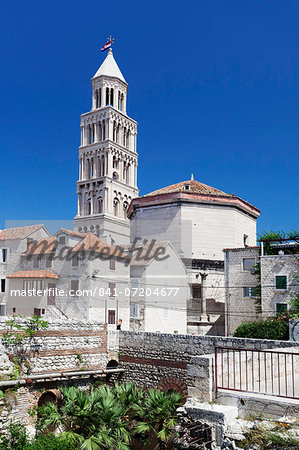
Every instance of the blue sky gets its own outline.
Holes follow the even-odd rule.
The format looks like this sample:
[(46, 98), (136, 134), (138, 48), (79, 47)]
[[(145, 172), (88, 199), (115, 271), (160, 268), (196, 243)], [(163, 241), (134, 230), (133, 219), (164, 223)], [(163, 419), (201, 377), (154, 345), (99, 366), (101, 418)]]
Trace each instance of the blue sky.
[(0, 34), (1, 80), (0, 88), (1, 108), (0, 126), (1, 130), (0, 229), (7, 220), (71, 220), (76, 212), (75, 182), (78, 174), (78, 149), (80, 134), (80, 115), (91, 108), (91, 91), (90, 80), (106, 55), (99, 51), (110, 33), (115, 37), (114, 56), (129, 85), (128, 114), (138, 121), (138, 148), (139, 158), (138, 181), (141, 194), (187, 179), (194, 173), (195, 179), (241, 197), (262, 210), (257, 231), (298, 229), (298, 221), (299, 71), (299, 2), (290, 1), (202, 0), (182, 2), (154, 0), (150, 2), (130, 1), (99, 2), (91, 0), (86, 3), (75, 1), (1, 1)]

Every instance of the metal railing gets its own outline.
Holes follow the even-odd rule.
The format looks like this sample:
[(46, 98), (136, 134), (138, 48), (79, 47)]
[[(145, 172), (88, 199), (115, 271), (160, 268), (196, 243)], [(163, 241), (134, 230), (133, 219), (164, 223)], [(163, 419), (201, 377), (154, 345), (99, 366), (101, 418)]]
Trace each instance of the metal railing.
[(295, 347), (294, 351), (258, 350), (253, 350), (229, 348), (215, 347), (215, 381), (216, 397), (220, 390), (235, 391), (275, 396), (295, 399), (299, 399), (299, 353)]

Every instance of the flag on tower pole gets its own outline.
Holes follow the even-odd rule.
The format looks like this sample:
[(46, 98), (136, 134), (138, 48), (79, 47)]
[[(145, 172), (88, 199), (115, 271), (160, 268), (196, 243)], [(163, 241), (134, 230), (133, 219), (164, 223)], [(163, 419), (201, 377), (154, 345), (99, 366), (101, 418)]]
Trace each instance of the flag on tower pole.
[(110, 40), (109, 39), (106, 43), (101, 49), (102, 52), (106, 50), (111, 47), (112, 41)]

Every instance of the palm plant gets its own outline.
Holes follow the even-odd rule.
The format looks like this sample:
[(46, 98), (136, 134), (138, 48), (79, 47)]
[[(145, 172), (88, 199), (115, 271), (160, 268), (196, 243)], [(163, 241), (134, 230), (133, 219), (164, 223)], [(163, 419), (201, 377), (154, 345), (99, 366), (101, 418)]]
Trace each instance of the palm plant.
[(139, 435), (139, 439), (145, 441), (152, 441), (154, 435), (158, 441), (158, 448), (163, 448), (165, 443), (174, 435), (174, 429), (177, 424), (176, 410), (180, 405), (182, 398), (181, 394), (174, 391), (166, 392), (153, 389), (149, 389), (146, 393), (143, 403), (134, 405), (135, 417), (137, 420), (134, 430), (135, 434)]
[(45, 429), (49, 426), (53, 426), (57, 427), (59, 431), (75, 440), (82, 450), (114, 449), (123, 450), (129, 449), (130, 434), (127, 428), (126, 423), (123, 419), (125, 412), (125, 408), (117, 400), (109, 389), (104, 386), (90, 392), (89, 393), (76, 387), (65, 387), (60, 389), (63, 396), (63, 402), (61, 407), (53, 403), (49, 403), (39, 409), (39, 413), (41, 422), (41, 429)]
[(61, 392), (63, 397), (61, 405), (49, 403), (39, 408), (40, 431), (46, 431), (51, 427), (60, 432), (59, 436), (66, 438), (69, 442), (73, 442), (82, 450), (126, 450), (135, 448), (142, 449), (147, 448), (151, 450), (158, 448), (164, 448), (174, 433), (174, 428), (177, 423), (176, 418), (176, 410), (181, 401), (181, 395), (176, 392), (166, 392), (153, 389), (146, 391), (139, 389), (132, 382), (121, 385), (116, 384), (112, 389), (103, 385), (98, 388), (89, 391), (80, 389), (76, 387), (62, 387)]

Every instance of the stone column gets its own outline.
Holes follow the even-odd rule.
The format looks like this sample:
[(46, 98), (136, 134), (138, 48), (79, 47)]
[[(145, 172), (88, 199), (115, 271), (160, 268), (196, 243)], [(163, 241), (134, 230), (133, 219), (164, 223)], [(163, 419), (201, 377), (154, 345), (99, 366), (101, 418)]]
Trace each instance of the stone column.
[(82, 194), (79, 190), (77, 193), (78, 197), (77, 205), (78, 209), (78, 213), (77, 211), (78, 216), (79, 216), (83, 215), (81, 214), (81, 210), (82, 204), (81, 206), (82, 198)]
[(90, 191), (91, 207), (91, 215), (94, 214), (94, 191), (92, 190)]
[(96, 109), (96, 91), (93, 87), (92, 103), (92, 109)]
[(83, 180), (82, 179), (82, 157), (80, 157), (79, 160), (79, 181)]
[(106, 121), (110, 124), (108, 126), (108, 131), (107, 138), (111, 140), (112, 142), (113, 138), (113, 121), (114, 120), (110, 119)]
[(95, 128), (95, 137), (94, 141), (97, 142), (99, 142), (99, 124), (97, 122), (94, 124)]
[(125, 115), (126, 113), (126, 93), (124, 93), (123, 106), (123, 111)]
[(107, 119), (105, 119), (105, 139), (108, 139), (109, 137), (109, 120)]
[(201, 302), (202, 308), (200, 320), (203, 321), (209, 321), (209, 318), (207, 314), (206, 305), (206, 279), (208, 275), (207, 273), (203, 272), (200, 273), (201, 279)]
[(134, 165), (134, 184), (136, 188), (137, 186), (137, 164), (135, 160)]
[(115, 109), (118, 109), (118, 91), (115, 87), (114, 90), (114, 94), (113, 105)]
[(81, 125), (81, 146), (85, 145), (84, 144), (84, 127), (85, 126)]
[(105, 86), (102, 86), (101, 91), (101, 107), (104, 107), (105, 105), (105, 97), (106, 93), (105, 90), (106, 92)]

